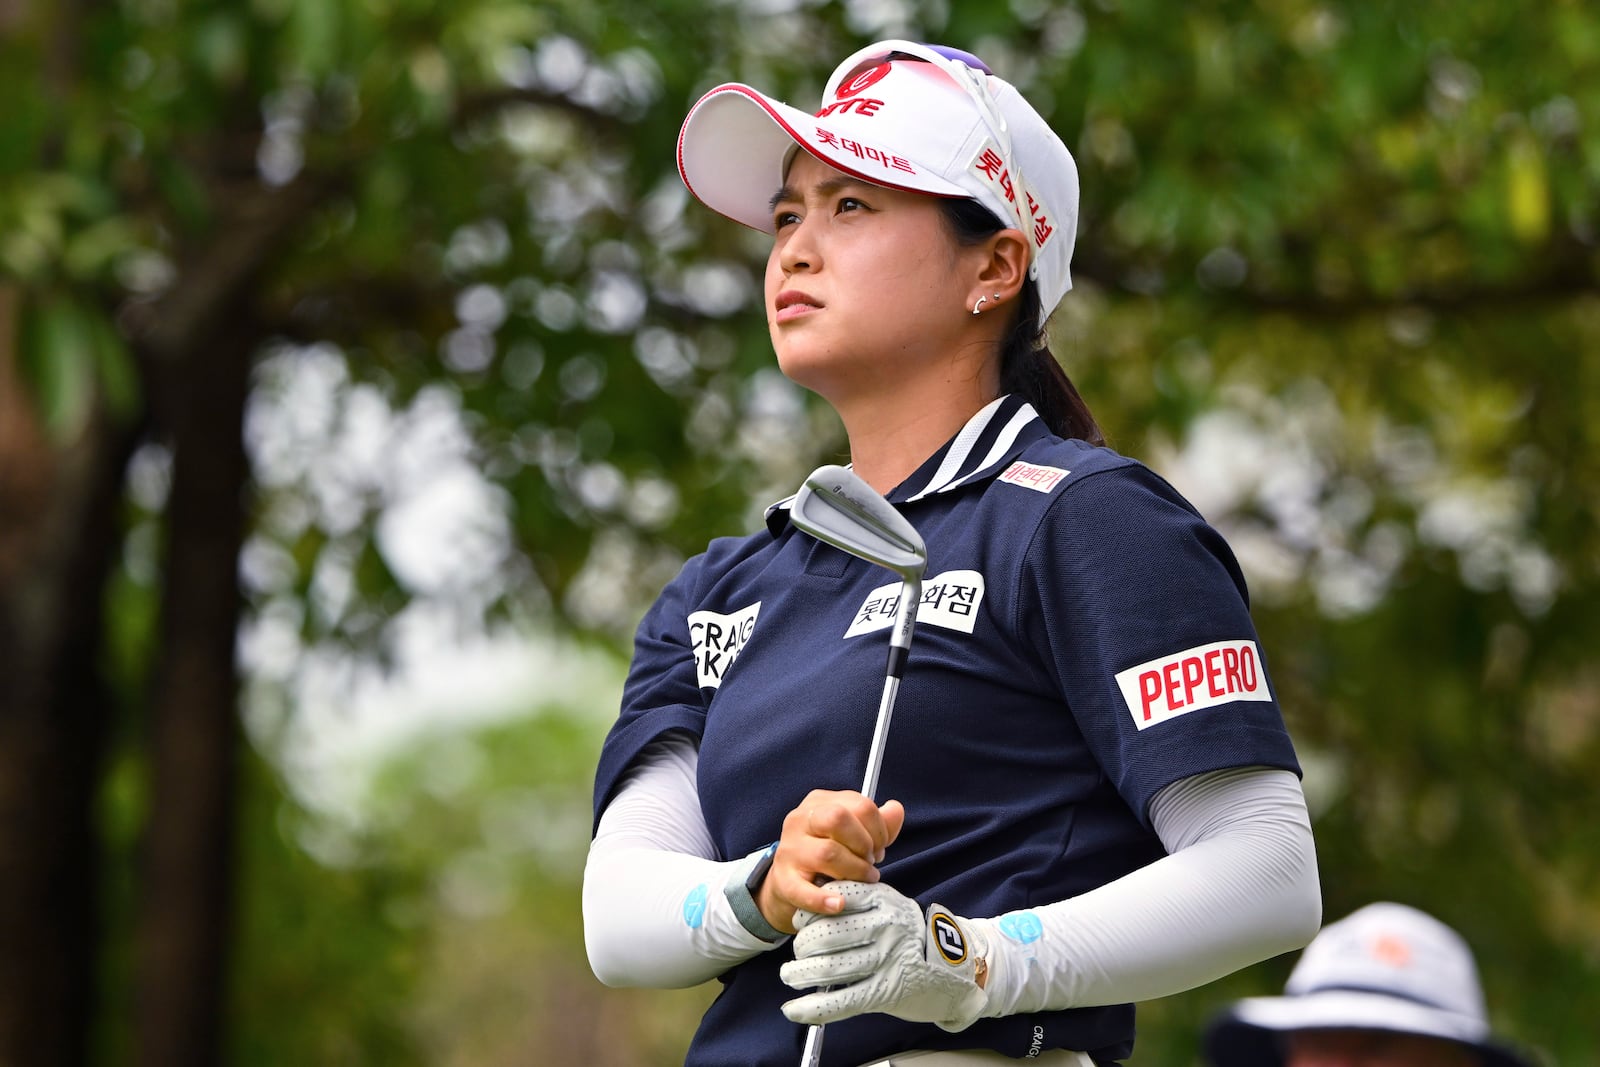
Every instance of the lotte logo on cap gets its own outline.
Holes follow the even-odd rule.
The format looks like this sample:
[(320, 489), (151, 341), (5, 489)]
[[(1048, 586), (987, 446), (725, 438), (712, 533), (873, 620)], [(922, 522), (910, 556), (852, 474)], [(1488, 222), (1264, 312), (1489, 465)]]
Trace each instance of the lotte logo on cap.
[(886, 61), (859, 73), (839, 87), (836, 92), (836, 98), (842, 99), (856, 95), (886, 77), (891, 69), (892, 64)]

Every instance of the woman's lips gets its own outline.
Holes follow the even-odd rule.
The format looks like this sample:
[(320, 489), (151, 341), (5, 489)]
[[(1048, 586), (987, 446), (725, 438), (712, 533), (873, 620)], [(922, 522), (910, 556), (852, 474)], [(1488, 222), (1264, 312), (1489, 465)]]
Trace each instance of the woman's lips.
[(774, 318), (775, 322), (782, 323), (821, 310), (824, 305), (810, 295), (799, 291), (787, 290), (779, 293), (774, 302), (776, 310)]

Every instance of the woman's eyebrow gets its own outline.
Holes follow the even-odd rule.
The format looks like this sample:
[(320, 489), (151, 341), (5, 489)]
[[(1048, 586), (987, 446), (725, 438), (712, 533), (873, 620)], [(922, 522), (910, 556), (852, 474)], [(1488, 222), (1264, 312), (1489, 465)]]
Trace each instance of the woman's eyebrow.
[[(819, 196), (825, 198), (834, 194), (843, 188), (870, 184), (857, 179), (841, 175), (820, 180), (814, 187), (814, 192)], [(781, 203), (803, 199), (799, 190), (785, 182), (769, 200), (769, 210), (774, 209)]]

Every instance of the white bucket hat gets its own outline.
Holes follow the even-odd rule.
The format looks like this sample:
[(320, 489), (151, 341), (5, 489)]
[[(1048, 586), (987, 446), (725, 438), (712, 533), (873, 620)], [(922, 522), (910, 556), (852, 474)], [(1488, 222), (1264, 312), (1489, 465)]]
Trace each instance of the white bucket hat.
[(739, 82), (717, 86), (700, 99), (683, 122), (678, 145), (679, 172), (690, 192), (712, 209), (755, 230), (774, 232), (770, 199), (782, 184), (791, 154), (797, 145), (836, 169), (875, 184), (937, 196), (975, 199), (1028, 238), (1031, 274), (1041, 299), (1040, 327), (1071, 286), (1070, 263), (1077, 225), (1079, 186), (1075, 162), (1063, 143), (1019, 92), (967, 52), (895, 39), (868, 45), (842, 62), (830, 76), (817, 114), (794, 108)]
[(1305, 950), (1288, 979), (1283, 996), (1250, 998), (1239, 1001), (1207, 1028), (1204, 1045), (1207, 1061), (1219, 1067), (1283, 1067), (1282, 1034), (1304, 1030), (1368, 1030), (1437, 1038), (1475, 1049), (1486, 1067), (1531, 1067), (1531, 1060), (1491, 1038), (1482, 990), (1470, 948), (1456, 931), (1421, 911), (1396, 903), (1374, 903), (1323, 929)]

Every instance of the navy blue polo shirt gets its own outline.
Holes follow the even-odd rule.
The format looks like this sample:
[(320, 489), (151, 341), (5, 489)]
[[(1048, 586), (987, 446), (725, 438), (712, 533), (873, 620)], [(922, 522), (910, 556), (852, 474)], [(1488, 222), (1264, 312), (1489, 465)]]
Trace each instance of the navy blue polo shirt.
[[(966, 916), (987, 917), (1048, 904), (1101, 886), (1164, 855), (1147, 817), (1151, 797), (1178, 778), (1251, 764), (1299, 771), (1248, 611), (1245, 581), (1227, 544), (1173, 488), (1143, 465), (1107, 449), (1053, 436), (1025, 401), (1007, 396), (984, 410), (888, 497), (927, 542), (928, 562), (915, 632), (885, 751), (878, 797), (905, 803), (906, 825), (879, 868), (885, 881), (925, 905), (935, 900)], [(620, 717), (603, 746), (595, 788), (596, 821), (628, 765), (645, 745), (671, 729), (699, 739), (699, 799), (722, 859), (741, 857), (779, 837), (783, 817), (813, 789), (860, 789), (879, 702), (899, 579), (793, 528), (784, 502), (769, 510), (766, 529), (748, 537), (717, 539), (670, 583), (640, 624)], [(1133, 1006), (1118, 1005), (985, 1019), (958, 1034), (876, 1013), (828, 1025), (823, 1062), (843, 1067), (910, 1050), (984, 1047), (1020, 1059), (1036, 1048), (1073, 1048), (1107, 1060), (1127, 1057), (1135, 1035)], [(781, 1016), (779, 1004), (798, 994), (780, 982), (777, 968), (793, 954), (784, 946), (728, 970), (685, 1061), (697, 1067), (795, 1064), (805, 1032)]]

